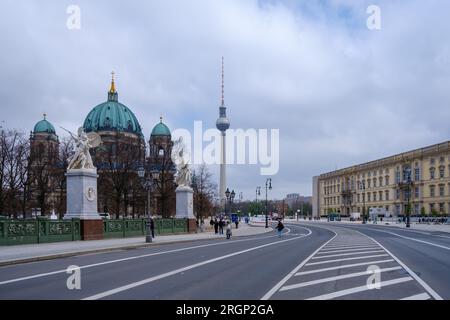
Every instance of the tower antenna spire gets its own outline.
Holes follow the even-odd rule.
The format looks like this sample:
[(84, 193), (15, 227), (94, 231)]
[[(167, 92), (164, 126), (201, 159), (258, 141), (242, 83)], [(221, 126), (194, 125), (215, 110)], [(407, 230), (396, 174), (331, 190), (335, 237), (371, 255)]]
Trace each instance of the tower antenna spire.
[(222, 84), (221, 86), (222, 90), (221, 101), (221, 105), (224, 106), (224, 58), (222, 55)]

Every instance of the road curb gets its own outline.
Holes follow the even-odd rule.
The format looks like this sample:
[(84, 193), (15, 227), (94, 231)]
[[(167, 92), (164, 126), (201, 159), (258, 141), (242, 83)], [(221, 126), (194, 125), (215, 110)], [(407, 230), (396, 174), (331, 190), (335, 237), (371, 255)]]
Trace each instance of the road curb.
[[(214, 240), (227, 239), (224, 237), (217, 237), (219, 238), (211, 237), (213, 238), (192, 239), (172, 241), (168, 242), (156, 243), (147, 243), (131, 245), (120, 246), (97, 249), (82, 251), (71, 252), (49, 255), (41, 256), (19, 259), (3, 261), (0, 261), (0, 267), (22, 264), (26, 263), (43, 261), (76, 256), (87, 254), (98, 253), (103, 253), (121, 250), (133, 249), (149, 247), (156, 247), (154, 246), (173, 244), (191, 242), (195, 241), (210, 240)], [(233, 237), (240, 237), (257, 235), (259, 234), (253, 234), (251, 235), (237, 235)], [(274, 230), (270, 228), (271, 229), (264, 232), (258, 233), (261, 234), (268, 233)]]

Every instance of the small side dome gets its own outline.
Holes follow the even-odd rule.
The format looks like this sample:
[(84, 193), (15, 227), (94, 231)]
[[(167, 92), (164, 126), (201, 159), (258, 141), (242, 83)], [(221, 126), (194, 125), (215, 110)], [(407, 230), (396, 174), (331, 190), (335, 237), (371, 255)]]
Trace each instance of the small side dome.
[(33, 133), (43, 133), (56, 134), (55, 128), (54, 127), (50, 122), (46, 120), (46, 114), (44, 114), (44, 119), (38, 122), (34, 127)]
[(162, 117), (160, 117), (160, 123), (157, 124), (153, 129), (151, 133), (151, 136), (171, 136), (171, 133), (169, 129), (162, 121)]

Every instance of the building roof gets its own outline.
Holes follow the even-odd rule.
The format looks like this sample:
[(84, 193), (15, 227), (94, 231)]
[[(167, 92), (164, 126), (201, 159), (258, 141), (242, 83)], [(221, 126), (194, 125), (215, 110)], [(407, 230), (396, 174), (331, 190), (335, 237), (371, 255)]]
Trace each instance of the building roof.
[(46, 120), (46, 114), (44, 114), (44, 119), (36, 123), (36, 124), (33, 131), (35, 133), (51, 133), (56, 134), (55, 128), (54, 127), (50, 122)]
[(113, 131), (133, 133), (141, 137), (143, 136), (141, 127), (134, 113), (126, 106), (118, 101), (118, 97), (113, 78), (111, 83), (111, 87), (108, 93), (108, 99), (107, 101), (96, 106), (90, 111), (85, 120), (83, 126), (86, 132)]
[(162, 117), (160, 117), (160, 121), (153, 129), (151, 133), (151, 136), (171, 136), (171, 133), (169, 129), (162, 121)]

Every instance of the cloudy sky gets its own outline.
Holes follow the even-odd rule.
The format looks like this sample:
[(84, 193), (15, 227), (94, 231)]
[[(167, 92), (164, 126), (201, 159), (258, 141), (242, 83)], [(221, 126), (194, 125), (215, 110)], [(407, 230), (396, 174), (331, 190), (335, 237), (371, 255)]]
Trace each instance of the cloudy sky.
[[(60, 126), (74, 129), (82, 124), (87, 113), (96, 105), (106, 100), (111, 70), (115, 71), (119, 100), (134, 112), (143, 128), (147, 140), (161, 113), (169, 127), (193, 129), (193, 120), (202, 120), (204, 127), (214, 127), (220, 101), (220, 82), (221, 56), (225, 56), (225, 97), (232, 128), (280, 129), (280, 171), (272, 178), (274, 190), (269, 195), (278, 199), (293, 191), (310, 196), (312, 176), (335, 169), (448, 140), (450, 136), (450, 38), (450, 1), (332, 0), (303, 1), (299, 0), (246, 0), (82, 1), (2, 1), (0, 10), (0, 120), (4, 126), (29, 132), (45, 111), (61, 136)], [(259, 174), (259, 166), (233, 166), (228, 169), (228, 186), (252, 200), (257, 185), (263, 186), (266, 177)], [(368, 30), (366, 8), (373, 3), (381, 8), (381, 30)], [(75, 4), (81, 9), (81, 30), (67, 29), (67, 6)], [(218, 170), (213, 165), (212, 170), (217, 176)]]

